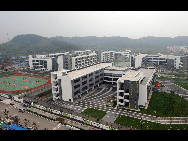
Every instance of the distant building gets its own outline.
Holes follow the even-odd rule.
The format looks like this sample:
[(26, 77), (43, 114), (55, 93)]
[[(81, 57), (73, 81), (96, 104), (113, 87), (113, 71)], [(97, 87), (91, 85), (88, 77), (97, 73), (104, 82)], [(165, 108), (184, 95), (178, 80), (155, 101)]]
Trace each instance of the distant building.
[(101, 52), (101, 62), (113, 62), (115, 53), (115, 51), (104, 51), (106, 52)]
[(186, 70), (187, 68), (187, 60), (188, 62), (187, 56), (183, 55), (185, 56), (166, 55), (165, 55), (158, 53), (158, 55), (154, 55), (142, 54), (139, 53), (138, 55), (131, 55), (131, 57), (130, 61), (131, 67), (137, 68), (142, 67), (147, 67), (152, 66), (154, 67), (162, 65), (165, 67), (173, 69), (177, 69)]
[(19, 56), (19, 58), (29, 58), (29, 56)]
[(146, 60), (146, 58), (148, 54), (140, 54), (140, 53), (136, 55), (131, 55), (130, 60), (130, 66), (136, 68), (141, 67), (145, 64)]
[(54, 57), (47, 57), (47, 55), (29, 55), (29, 63), (30, 69), (37, 70), (46, 71), (57, 70), (57, 66), (55, 70), (56, 61), (57, 62), (56, 60), (58, 60)]

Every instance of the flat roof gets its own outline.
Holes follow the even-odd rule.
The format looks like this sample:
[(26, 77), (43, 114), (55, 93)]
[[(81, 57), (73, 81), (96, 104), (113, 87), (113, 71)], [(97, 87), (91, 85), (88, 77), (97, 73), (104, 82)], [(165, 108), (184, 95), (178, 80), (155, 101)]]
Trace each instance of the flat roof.
[(155, 69), (148, 69), (140, 68), (141, 73), (142, 72), (146, 72), (144, 73), (146, 74), (144, 79), (143, 80), (141, 84), (145, 85), (146, 84), (147, 84), (149, 78), (154, 70)]
[(138, 81), (142, 75), (143, 76), (145, 77), (142, 82), (141, 84), (147, 84), (149, 78), (154, 70), (155, 69), (151, 69), (141, 68), (140, 69), (135, 71), (135, 70), (126, 71), (128, 72), (119, 79), (121, 80), (125, 80)]
[(82, 76), (90, 73), (100, 69), (103, 68), (107, 67), (112, 66), (112, 63), (102, 63), (98, 64), (85, 68), (79, 70), (75, 70), (71, 72), (68, 72), (66, 76), (63, 77), (71, 77), (71, 80), (75, 79)]
[(128, 67), (119, 67), (111, 66), (113, 67), (109, 67), (106, 69), (111, 70), (127, 70)]
[(87, 55), (79, 55), (72, 58), (76, 58), (87, 57), (89, 56), (98, 55), (95, 53), (91, 53)]
[(126, 72), (129, 68), (130, 69), (134, 67), (119, 67), (111, 66), (113, 67), (109, 67), (105, 70), (112, 70), (119, 71), (117, 70), (121, 71), (125, 70)]
[(136, 76), (138, 77), (134, 77), (141, 72), (140, 71), (130, 70), (131, 71), (126, 71), (128, 72), (119, 79), (124, 80), (139, 81), (137, 80), (141, 77)]

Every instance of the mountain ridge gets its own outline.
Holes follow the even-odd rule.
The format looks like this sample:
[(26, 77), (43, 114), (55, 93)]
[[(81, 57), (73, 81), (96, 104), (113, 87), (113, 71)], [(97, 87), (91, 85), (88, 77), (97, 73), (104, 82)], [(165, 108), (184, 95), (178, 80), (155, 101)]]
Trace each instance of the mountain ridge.
[(33, 34), (24, 34), (26, 35), (21, 34), (23, 35), (18, 35), (16, 36), (11, 40), (7, 43), (0, 44), (0, 51), (1, 53), (6, 55), (9, 57), (14, 57), (22, 55), (26, 55), (25, 56), (31, 53), (31, 49), (32, 50), (32, 54), (39, 54), (43, 52), (51, 53), (58, 52), (68, 51), (75, 50), (79, 50), (79, 47), (73, 44), (62, 41), (56, 40), (57, 39), (52, 39)]

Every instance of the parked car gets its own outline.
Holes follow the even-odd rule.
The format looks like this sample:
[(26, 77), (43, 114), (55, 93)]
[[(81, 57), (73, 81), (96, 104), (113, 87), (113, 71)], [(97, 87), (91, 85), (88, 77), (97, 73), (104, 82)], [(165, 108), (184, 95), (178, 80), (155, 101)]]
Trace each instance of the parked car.
[(29, 125), (26, 129), (30, 130), (34, 130), (34, 128), (30, 126)]
[(23, 112), (21, 113), (25, 112), (25, 109), (24, 108), (20, 108), (19, 111), (19, 112)]
[(15, 103), (11, 103), (9, 104), (13, 106), (14, 104)]

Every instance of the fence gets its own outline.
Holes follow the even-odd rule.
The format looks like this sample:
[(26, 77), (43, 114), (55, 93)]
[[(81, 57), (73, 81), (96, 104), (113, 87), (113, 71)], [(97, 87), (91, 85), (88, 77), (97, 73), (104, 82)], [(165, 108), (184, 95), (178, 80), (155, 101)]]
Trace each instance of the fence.
[[(48, 112), (52, 112), (54, 114), (59, 116), (63, 116), (67, 118), (69, 118), (69, 120), (67, 120), (67, 123), (72, 124), (74, 124), (70, 122), (72, 121), (69, 122), (70, 119), (75, 120), (76, 123), (76, 121), (78, 122), (82, 122), (84, 125), (84, 123), (89, 125), (92, 126), (96, 127), (100, 129), (107, 130), (109, 130), (109, 126), (108, 126), (101, 124), (91, 121), (85, 119), (81, 117), (76, 116), (74, 115), (59, 111), (53, 109), (47, 108), (43, 106), (31, 103), (32, 106), (41, 110), (44, 110)], [(90, 130), (88, 129), (90, 128), (86, 129), (86, 130)], [(84, 127), (85, 129), (85, 126)]]

